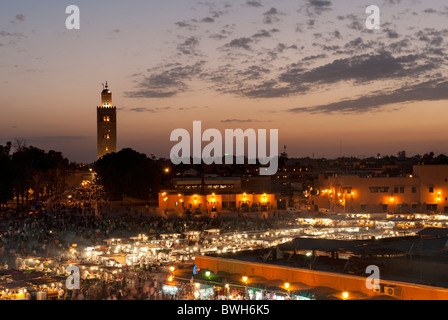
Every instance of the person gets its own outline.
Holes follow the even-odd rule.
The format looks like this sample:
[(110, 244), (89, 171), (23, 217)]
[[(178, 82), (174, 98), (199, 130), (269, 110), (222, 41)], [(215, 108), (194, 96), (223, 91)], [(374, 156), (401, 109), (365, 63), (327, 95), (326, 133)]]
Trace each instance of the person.
[(149, 290), (149, 295), (151, 300), (155, 300), (155, 291), (154, 286), (151, 286)]
[(82, 291), (80, 289), (80, 291), (77, 297), (77, 300), (84, 300), (85, 298), (85, 297)]
[(64, 294), (65, 292), (63, 288), (61, 286), (58, 291), (58, 300), (63, 300), (64, 298)]
[(157, 278), (155, 278), (153, 279), (154, 295), (154, 300), (157, 300), (158, 294), (158, 282)]

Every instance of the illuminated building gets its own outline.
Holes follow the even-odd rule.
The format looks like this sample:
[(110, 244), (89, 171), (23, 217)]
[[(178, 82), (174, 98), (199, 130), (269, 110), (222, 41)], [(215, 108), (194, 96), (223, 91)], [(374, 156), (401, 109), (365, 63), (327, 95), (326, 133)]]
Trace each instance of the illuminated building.
[(448, 212), (448, 165), (418, 165), (413, 167), (413, 175), (393, 177), (383, 176), (335, 175), (327, 177), (319, 176), (319, 191), (310, 197), (310, 203), (313, 210), (326, 209), (337, 212), (362, 212), (373, 213), (377, 212), (396, 213), (417, 213), (426, 212), (433, 213)]
[(105, 87), (101, 94), (101, 106), (97, 107), (97, 155), (98, 159), (109, 153), (113, 153), (117, 151), (117, 123), (116, 108), (112, 104), (112, 94), (108, 87), (107, 81)]
[(212, 214), (216, 212), (229, 211), (254, 212), (258, 212), (262, 213), (277, 209), (276, 202), (276, 198), (274, 194), (251, 194), (245, 193), (231, 194), (213, 193), (205, 195), (197, 194), (187, 194), (167, 191), (159, 193), (159, 209), (175, 213), (184, 213), (188, 211), (192, 213), (201, 213)]

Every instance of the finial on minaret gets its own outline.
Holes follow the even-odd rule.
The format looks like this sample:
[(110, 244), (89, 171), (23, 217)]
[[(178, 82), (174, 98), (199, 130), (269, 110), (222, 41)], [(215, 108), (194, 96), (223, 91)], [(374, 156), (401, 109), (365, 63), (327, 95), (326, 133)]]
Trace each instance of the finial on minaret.
[(107, 89), (108, 88), (108, 84), (106, 80), (106, 83), (105, 88)]

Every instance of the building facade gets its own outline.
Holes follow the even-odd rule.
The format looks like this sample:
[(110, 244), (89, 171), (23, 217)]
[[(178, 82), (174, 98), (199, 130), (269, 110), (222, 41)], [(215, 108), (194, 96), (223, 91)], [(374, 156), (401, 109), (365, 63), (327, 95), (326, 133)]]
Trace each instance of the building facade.
[(185, 193), (198, 193), (202, 192), (213, 193), (241, 193), (241, 178), (237, 177), (221, 177), (207, 176), (202, 179), (201, 177), (186, 177), (174, 179), (174, 186), (178, 192)]
[(256, 194), (240, 193), (224, 194), (220, 193), (200, 194), (189, 194), (170, 192), (167, 191), (159, 193), (159, 209), (169, 212), (182, 214), (186, 213), (199, 214), (212, 214), (224, 211), (235, 212), (251, 212), (268, 213), (277, 208), (276, 198), (274, 194)]
[(101, 106), (97, 107), (97, 158), (99, 159), (105, 155), (111, 153), (117, 152), (117, 108), (112, 105), (112, 94), (108, 87), (107, 81), (105, 87), (101, 94)]
[(335, 175), (327, 177), (319, 176), (319, 189), (310, 195), (310, 205), (315, 212), (324, 209), (337, 212), (355, 213), (359, 212), (374, 213), (384, 212), (389, 213), (448, 213), (448, 165), (415, 165), (413, 169), (413, 174), (398, 177), (346, 175)]

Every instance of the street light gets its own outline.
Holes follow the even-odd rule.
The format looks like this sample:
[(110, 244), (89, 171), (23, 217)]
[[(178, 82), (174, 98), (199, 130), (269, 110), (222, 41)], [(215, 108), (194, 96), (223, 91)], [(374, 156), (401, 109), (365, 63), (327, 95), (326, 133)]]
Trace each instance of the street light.
[(342, 294), (343, 299), (346, 300), (349, 298), (349, 293), (346, 291), (345, 290)]

